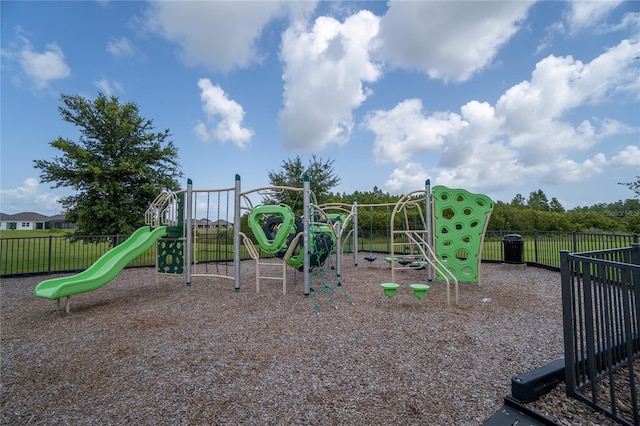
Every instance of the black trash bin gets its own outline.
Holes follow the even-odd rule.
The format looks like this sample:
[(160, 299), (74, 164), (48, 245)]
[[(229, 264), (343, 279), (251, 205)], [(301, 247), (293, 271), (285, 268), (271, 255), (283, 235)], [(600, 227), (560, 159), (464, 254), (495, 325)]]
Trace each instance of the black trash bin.
[(503, 238), (504, 256), (504, 262), (512, 264), (524, 264), (524, 240), (521, 235), (517, 234), (508, 234)]

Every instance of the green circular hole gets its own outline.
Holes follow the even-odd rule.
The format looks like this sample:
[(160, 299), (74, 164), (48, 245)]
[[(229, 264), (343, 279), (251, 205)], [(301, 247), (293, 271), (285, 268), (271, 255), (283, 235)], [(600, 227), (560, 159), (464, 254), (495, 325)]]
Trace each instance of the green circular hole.
[(451, 208), (449, 207), (442, 210), (441, 214), (444, 219), (452, 219), (455, 215), (455, 211)]
[(468, 260), (469, 258), (469, 253), (467, 250), (463, 249), (460, 249), (456, 250), (455, 256), (458, 261), (464, 262)]

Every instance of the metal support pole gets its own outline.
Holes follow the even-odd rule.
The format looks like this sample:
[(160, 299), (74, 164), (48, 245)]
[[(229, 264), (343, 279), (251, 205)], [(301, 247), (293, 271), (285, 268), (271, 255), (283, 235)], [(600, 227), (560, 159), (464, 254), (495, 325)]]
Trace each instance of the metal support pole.
[(236, 173), (235, 178), (234, 207), (233, 239), (234, 243), (234, 276), (235, 290), (240, 291), (241, 271), (240, 237), (241, 227), (241, 182), (240, 175)]
[[(434, 253), (435, 253), (434, 241), (433, 236), (433, 224), (432, 205), (431, 190), (430, 179), (427, 179), (425, 183), (425, 211), (426, 219), (425, 221), (427, 229), (427, 243)], [(433, 278), (433, 267), (431, 262), (427, 262), (427, 280), (432, 282)]]
[(341, 234), (342, 230), (342, 222), (337, 221), (335, 225), (334, 231), (336, 236), (336, 248), (335, 246), (336, 254), (336, 274), (339, 278), (341, 276), (342, 254)]
[(305, 174), (303, 184), (303, 254), (304, 252), (303, 261), (304, 289), (303, 288), (304, 295), (309, 295), (311, 287), (310, 264), (310, 255), (311, 257), (310, 248), (309, 234), (310, 218), (310, 187), (309, 176)]
[(192, 188), (193, 184), (191, 179), (187, 179), (186, 206), (186, 221), (185, 232), (186, 242), (185, 265), (186, 286), (191, 286), (191, 275), (193, 243), (193, 234), (192, 225), (193, 211)]
[(359, 232), (358, 225), (358, 206), (357, 199), (354, 199), (353, 210), (353, 220), (352, 218), (353, 226), (353, 239), (354, 251), (353, 249), (354, 257), (354, 266), (358, 267), (358, 241), (359, 243), (358, 236)]

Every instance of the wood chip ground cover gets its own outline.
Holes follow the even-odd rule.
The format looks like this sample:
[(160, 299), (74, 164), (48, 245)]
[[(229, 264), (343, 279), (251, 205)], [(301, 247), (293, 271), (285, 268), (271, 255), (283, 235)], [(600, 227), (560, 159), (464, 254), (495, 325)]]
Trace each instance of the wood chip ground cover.
[[(262, 425), (291, 424), (383, 424), (480, 425), (501, 407), (504, 396), (510, 393), (510, 378), (562, 357), (561, 293), (559, 273), (536, 268), (501, 264), (483, 264), (482, 285), (460, 283), (460, 304), (447, 306), (445, 283), (433, 282), (425, 300), (414, 298), (408, 284), (425, 282), (425, 272), (413, 269), (396, 273), (396, 280), (401, 286), (394, 298), (385, 297), (379, 283), (391, 280), (389, 265), (379, 259), (372, 263), (360, 259), (358, 267), (346, 256), (341, 281), (356, 305), (350, 305), (339, 291), (332, 292), (339, 309), (333, 309), (326, 294), (316, 295), (320, 314), (316, 316), (310, 298), (302, 295), (302, 274), (289, 267), (287, 293), (283, 296), (281, 283), (263, 280), (260, 293), (256, 294), (253, 262), (242, 262), (242, 287), (237, 293), (231, 280), (195, 277), (188, 288), (182, 276), (156, 276), (152, 269), (127, 269), (100, 290), (71, 297), (71, 314), (55, 310), (55, 302), (34, 298), (32, 289), (46, 276), (3, 279), (1, 286), (1, 366), (0, 395), (2, 424), (88, 425), (93, 424), (237, 424)], [(556, 390), (533, 404), (538, 411), (562, 424), (613, 424), (605, 418)]]

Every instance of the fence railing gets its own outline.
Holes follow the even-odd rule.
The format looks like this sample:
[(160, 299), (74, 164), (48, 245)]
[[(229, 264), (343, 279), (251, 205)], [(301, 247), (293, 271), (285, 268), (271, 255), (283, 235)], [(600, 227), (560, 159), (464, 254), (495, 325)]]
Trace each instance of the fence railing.
[[(64, 236), (53, 236), (14, 238), (0, 238), (0, 277), (82, 271), (87, 268), (104, 253), (129, 237), (125, 235), (93, 236), (76, 237), (72, 240)], [(583, 252), (628, 246), (638, 242), (638, 234), (607, 234), (593, 233), (538, 231), (487, 231), (483, 246), (482, 259), (486, 261), (504, 261), (504, 249), (503, 240), (506, 235), (516, 233), (523, 237), (523, 259), (527, 263), (558, 270), (560, 269), (560, 250), (567, 250), (571, 252)], [(201, 261), (229, 260), (232, 255), (231, 240), (228, 236), (212, 239), (201, 236), (196, 243), (196, 250), (200, 250), (197, 258)], [(384, 230), (360, 230), (357, 247), (362, 252), (389, 253), (389, 244), (388, 233)], [(131, 263), (129, 267), (150, 266), (155, 265), (155, 249), (151, 249)], [(352, 244), (349, 239), (343, 246), (347, 251), (352, 250)], [(250, 258), (246, 250), (241, 252), (242, 258)]]
[[(36, 274), (46, 274), (81, 271), (87, 268), (106, 252), (127, 239), (129, 235), (85, 236), (75, 236), (71, 238), (65, 236), (50, 236), (11, 238), (0, 238), (0, 276), (5, 277)], [(155, 250), (151, 249), (130, 263), (130, 267), (155, 265)]]
[[(125, 241), (130, 235), (84, 236), (77, 236), (51, 235), (51, 236), (4, 238), (0, 238), (0, 278), (30, 275), (40, 275), (78, 272), (86, 269), (90, 266), (101, 256), (114, 247)], [(199, 236), (196, 240), (194, 249), (198, 252), (197, 261), (202, 262), (231, 261), (233, 257), (231, 234), (220, 232), (213, 236), (208, 234)], [(156, 265), (156, 257), (155, 246), (150, 249), (130, 263), (127, 267), (152, 267)], [(246, 259), (250, 258), (247, 250), (241, 250), (241, 256)]]
[(511, 234), (520, 234), (524, 240), (523, 249), (523, 258), (526, 263), (559, 270), (560, 266), (560, 250), (567, 250), (573, 253), (627, 247), (634, 243), (638, 243), (638, 234), (614, 234), (546, 231), (529, 230), (531, 231), (486, 231), (484, 245), (482, 253), (482, 259), (492, 261), (504, 261), (504, 248), (503, 241), (505, 236)]
[(618, 422), (628, 425), (640, 426), (640, 416), (638, 402), (638, 383), (640, 379), (640, 247), (637, 243), (627, 247), (578, 253), (560, 252), (565, 360), (565, 378), (567, 395), (580, 400), (603, 412)]
[[(526, 231), (510, 230), (486, 231), (482, 252), (482, 261), (505, 261), (505, 253), (504, 240), (506, 235), (519, 234), (523, 239), (523, 259), (526, 263), (560, 271), (560, 258), (559, 254), (561, 250), (567, 250), (571, 252), (584, 252), (629, 246), (634, 243), (638, 243), (638, 234), (615, 234), (545, 231), (530, 230)], [(390, 252), (388, 232), (384, 230), (360, 230), (358, 241), (358, 248), (361, 252), (386, 253)]]

